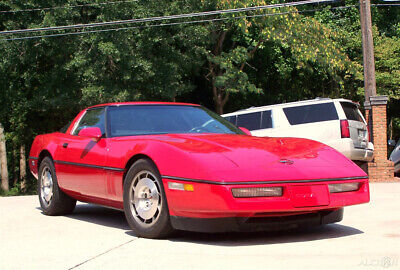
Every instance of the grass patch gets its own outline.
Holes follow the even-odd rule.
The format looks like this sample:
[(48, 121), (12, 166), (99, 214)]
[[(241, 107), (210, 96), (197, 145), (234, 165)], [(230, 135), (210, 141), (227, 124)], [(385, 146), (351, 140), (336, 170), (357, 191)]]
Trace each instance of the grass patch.
[(22, 190), (21, 185), (21, 183), (17, 183), (12, 186), (9, 191), (5, 191), (1, 189), (0, 190), (0, 196), (12, 196), (31, 195), (36, 195), (37, 193), (37, 181), (33, 176), (29, 176), (31, 177), (28, 177), (26, 186), (25, 190)]

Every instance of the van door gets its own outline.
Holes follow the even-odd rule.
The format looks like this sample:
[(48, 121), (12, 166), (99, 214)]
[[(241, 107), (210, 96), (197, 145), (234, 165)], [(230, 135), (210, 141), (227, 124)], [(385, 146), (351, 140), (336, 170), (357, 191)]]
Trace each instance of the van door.
[(367, 125), (363, 117), (356, 104), (349, 102), (340, 102), (345, 114), (349, 124), (350, 138), (352, 139), (355, 148), (366, 149), (368, 146), (369, 137)]

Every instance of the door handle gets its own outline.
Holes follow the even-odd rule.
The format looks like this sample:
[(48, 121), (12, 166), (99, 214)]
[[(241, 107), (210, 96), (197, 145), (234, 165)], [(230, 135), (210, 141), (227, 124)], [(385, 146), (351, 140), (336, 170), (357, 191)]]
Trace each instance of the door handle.
[(63, 148), (67, 148), (68, 144), (69, 143), (63, 143), (62, 147), (63, 145)]

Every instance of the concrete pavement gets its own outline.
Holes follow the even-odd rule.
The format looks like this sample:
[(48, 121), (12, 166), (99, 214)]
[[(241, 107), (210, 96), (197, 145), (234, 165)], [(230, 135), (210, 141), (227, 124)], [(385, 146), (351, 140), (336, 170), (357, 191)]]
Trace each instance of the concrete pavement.
[(369, 204), (347, 207), (345, 211), (344, 219), (341, 223), (300, 231), (265, 233), (204, 234), (185, 232), (167, 240), (153, 240), (138, 238), (131, 233), (122, 212), (87, 204), (79, 203), (73, 215), (60, 217), (51, 217), (41, 214), (37, 196), (5, 197), (0, 198), (0, 269), (149, 269), (155, 270), (178, 269), (290, 269), (400, 269), (400, 183), (371, 183), (371, 200)]

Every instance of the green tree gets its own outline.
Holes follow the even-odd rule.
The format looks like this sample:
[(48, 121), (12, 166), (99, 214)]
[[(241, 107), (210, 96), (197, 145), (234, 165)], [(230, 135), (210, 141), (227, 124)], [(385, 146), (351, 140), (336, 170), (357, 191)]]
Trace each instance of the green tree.
[[(278, 9), (271, 9), (255, 12), (250, 16), (240, 13), (232, 15), (221, 23), (215, 23), (209, 26), (211, 35), (211, 44), (207, 53), (207, 71), (206, 78), (210, 81), (216, 112), (222, 113), (231, 93), (240, 93), (242, 97), (247, 93), (262, 93), (269, 90), (260, 88), (259, 78), (255, 77), (253, 81), (249, 78), (249, 74), (260, 67), (249, 65), (255, 54), (259, 56), (266, 56), (257, 52), (261, 50), (268, 50), (272, 47), (287, 51), (290, 58), (296, 61), (296, 70), (313, 70), (317, 65), (325, 70), (324, 74), (328, 74), (335, 83), (335, 89), (342, 90), (344, 86), (343, 76), (352, 73), (351, 62), (345, 53), (338, 46), (336, 31), (332, 30), (313, 18), (299, 15), (296, 8), (289, 7)], [(247, 1), (217, 1), (214, 9), (224, 9), (266, 5), (267, 1), (257, 0)]]

